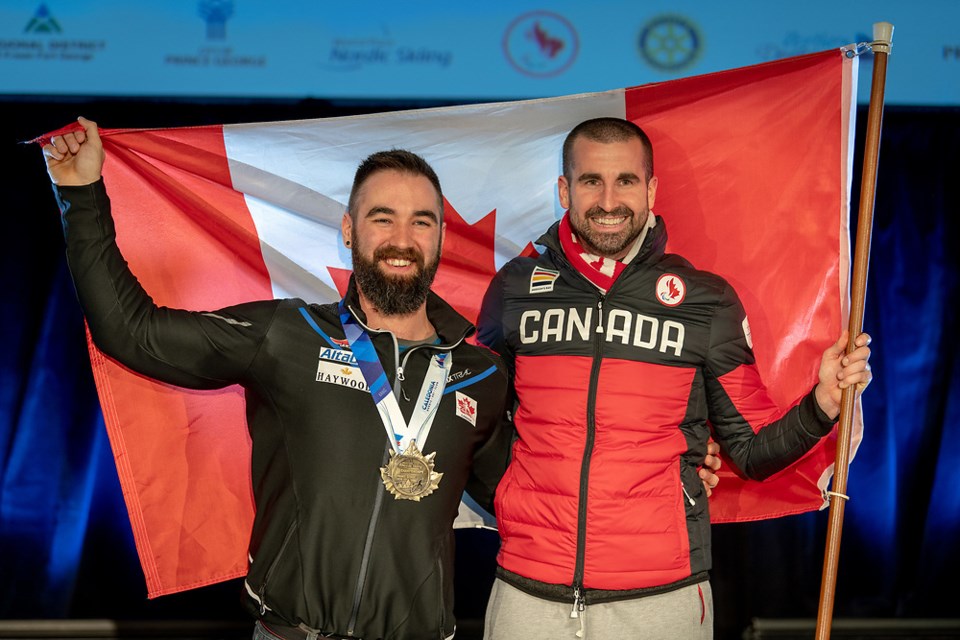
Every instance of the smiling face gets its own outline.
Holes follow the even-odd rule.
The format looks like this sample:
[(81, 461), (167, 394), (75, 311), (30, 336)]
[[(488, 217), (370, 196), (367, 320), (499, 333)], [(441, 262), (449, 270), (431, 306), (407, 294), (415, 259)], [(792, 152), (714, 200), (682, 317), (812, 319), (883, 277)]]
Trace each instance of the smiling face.
[(600, 142), (583, 137), (574, 139), (570, 155), (570, 172), (557, 180), (561, 205), (569, 210), (570, 222), (581, 243), (590, 253), (612, 259), (619, 259), (625, 256), (645, 226), (656, 196), (657, 178), (647, 176), (644, 146), (640, 139), (634, 138), (622, 141)]
[(354, 200), (353, 217), (349, 212), (343, 216), (342, 229), (344, 238), (350, 241), (356, 282), (362, 296), (382, 315), (405, 315), (415, 312), (423, 305), (439, 264), (440, 254), (445, 227), (442, 223), (439, 195), (431, 182), (424, 176), (397, 170), (384, 170), (371, 174), (361, 185)]

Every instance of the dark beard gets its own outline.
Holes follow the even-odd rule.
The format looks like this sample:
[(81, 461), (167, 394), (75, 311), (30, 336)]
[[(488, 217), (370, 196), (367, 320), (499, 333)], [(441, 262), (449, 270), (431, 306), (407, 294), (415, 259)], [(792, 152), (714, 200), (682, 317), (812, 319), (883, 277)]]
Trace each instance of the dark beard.
[[(425, 266), (424, 256), (414, 248), (402, 249), (390, 246), (378, 248), (374, 253), (373, 260), (369, 261), (362, 256), (356, 242), (352, 250), (353, 272), (360, 291), (382, 315), (406, 315), (414, 312), (425, 302), (439, 265), (440, 257), (439, 247), (435, 258), (429, 266)], [(408, 278), (399, 278), (386, 275), (378, 266), (379, 262), (391, 258), (412, 260), (417, 266), (416, 274)]]
[[(636, 224), (635, 211), (625, 206), (620, 206), (607, 213), (598, 206), (593, 206), (582, 217), (570, 215), (571, 225), (585, 249), (603, 256), (614, 256), (624, 251), (634, 243), (644, 228), (644, 224)], [(602, 216), (606, 213), (629, 216), (629, 219), (635, 221), (623, 232), (615, 235), (595, 233), (589, 225), (589, 218)]]

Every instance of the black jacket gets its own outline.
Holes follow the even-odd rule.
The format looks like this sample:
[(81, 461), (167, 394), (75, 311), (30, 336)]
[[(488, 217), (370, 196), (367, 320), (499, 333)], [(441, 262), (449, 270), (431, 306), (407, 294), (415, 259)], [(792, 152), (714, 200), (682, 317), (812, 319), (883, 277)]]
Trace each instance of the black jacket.
[[(374, 404), (344, 338), (336, 304), (315, 305), (296, 299), (249, 302), (206, 313), (157, 307), (130, 272), (117, 247), (106, 189), (101, 181), (93, 185), (55, 189), (64, 217), (68, 262), (95, 343), (106, 354), (145, 376), (189, 388), (216, 388), (238, 383), (245, 391), (247, 420), (253, 443), (252, 478), (256, 514), (248, 550), (252, 559), (246, 582), (249, 605), (267, 620), (364, 638), (443, 638), (453, 634), (453, 524), (464, 488), (482, 505), (488, 505), (506, 461), (510, 432), (501, 425), (508, 381), (500, 359), (488, 350), (465, 343), (474, 328), (441, 299), (431, 293), (426, 310), (442, 344), (414, 347), (404, 352), (401, 410), (409, 419), (431, 354), (440, 349), (452, 352), (452, 368), (424, 453), (436, 452), (435, 470), (444, 474), (436, 491), (419, 502), (395, 499), (384, 489), (379, 470), (388, 455), (387, 437)], [(400, 365), (394, 335), (383, 331), (371, 337), (392, 384)], [(352, 281), (345, 300), (356, 317), (364, 321)], [(464, 417), (473, 407), (475, 424)]]

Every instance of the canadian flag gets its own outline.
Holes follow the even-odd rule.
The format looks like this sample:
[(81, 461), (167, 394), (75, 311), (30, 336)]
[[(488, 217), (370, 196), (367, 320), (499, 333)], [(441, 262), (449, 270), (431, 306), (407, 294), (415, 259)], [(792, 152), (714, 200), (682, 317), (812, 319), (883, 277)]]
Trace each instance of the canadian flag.
[[(320, 303), (340, 298), (351, 267), (338, 230), (357, 163), (372, 151), (405, 147), (424, 156), (440, 174), (446, 200), (447, 237), (435, 290), (473, 321), (483, 293), (496, 268), (520, 252), (562, 214), (556, 193), (562, 139), (574, 124), (595, 116), (621, 116), (639, 123), (653, 140), (659, 186), (656, 210), (670, 228), (670, 250), (688, 257), (696, 266), (719, 273), (735, 286), (748, 312), (758, 364), (775, 402), (786, 408), (812, 387), (822, 350), (837, 339), (846, 318), (849, 271), (848, 211), (857, 61), (838, 49), (702, 76), (625, 89), (549, 99), (431, 109), (331, 119), (156, 130), (102, 130), (107, 156), (105, 179), (114, 204), (119, 243), (134, 272), (159, 305), (207, 310), (254, 299), (295, 296)], [(150, 597), (243, 576), (253, 508), (250, 481), (250, 451), (241, 390), (190, 391), (153, 382), (104, 357), (90, 345), (94, 373)], [(828, 438), (795, 466), (764, 483), (745, 483), (728, 471), (710, 503), (715, 522), (773, 517), (821, 508), (834, 457), (834, 439)]]

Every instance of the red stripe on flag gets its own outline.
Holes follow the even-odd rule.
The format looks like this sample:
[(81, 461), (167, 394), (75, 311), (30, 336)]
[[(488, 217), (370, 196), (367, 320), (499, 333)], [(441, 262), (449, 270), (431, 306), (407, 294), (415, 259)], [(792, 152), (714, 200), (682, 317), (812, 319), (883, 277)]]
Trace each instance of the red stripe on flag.
[[(249, 477), (250, 446), (245, 427), (243, 392), (238, 386), (216, 391), (191, 391), (159, 383), (133, 373), (90, 347), (94, 373), (150, 597), (190, 589), (246, 574), (246, 546), (253, 517), (253, 504)], [(221, 127), (136, 132), (103, 132), (107, 158), (104, 173), (112, 201), (120, 246), (142, 284), (159, 305), (202, 310), (273, 296), (261, 253), (255, 227), (242, 195), (232, 190)], [(150, 265), (163, 265), (162, 274)]]
[[(659, 183), (655, 212), (664, 217), (670, 234), (669, 250), (685, 256), (698, 267), (721, 274), (735, 287), (747, 312), (759, 371), (777, 405), (783, 410), (813, 386), (822, 350), (835, 341), (842, 327), (841, 252), (846, 230), (845, 137), (842, 121), (849, 104), (843, 102), (843, 53), (833, 50), (759, 65), (630, 89), (626, 95), (627, 117), (642, 126), (652, 140)], [(819, 508), (823, 503), (816, 485), (821, 471), (834, 459), (831, 437), (790, 470), (765, 483), (746, 483), (727, 471), (710, 504), (713, 522), (774, 517)]]

